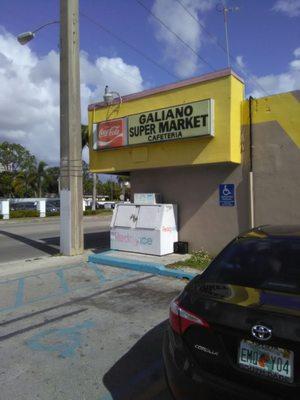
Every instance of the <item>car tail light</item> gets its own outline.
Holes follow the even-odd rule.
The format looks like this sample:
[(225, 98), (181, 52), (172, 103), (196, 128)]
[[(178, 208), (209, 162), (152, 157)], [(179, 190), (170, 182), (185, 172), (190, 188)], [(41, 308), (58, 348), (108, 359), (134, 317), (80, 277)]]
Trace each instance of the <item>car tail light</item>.
[(177, 333), (181, 335), (185, 333), (188, 328), (193, 325), (197, 325), (206, 328), (211, 328), (208, 322), (202, 318), (187, 310), (180, 306), (179, 305), (176, 299), (171, 302), (170, 307), (170, 313), (169, 318), (172, 329)]

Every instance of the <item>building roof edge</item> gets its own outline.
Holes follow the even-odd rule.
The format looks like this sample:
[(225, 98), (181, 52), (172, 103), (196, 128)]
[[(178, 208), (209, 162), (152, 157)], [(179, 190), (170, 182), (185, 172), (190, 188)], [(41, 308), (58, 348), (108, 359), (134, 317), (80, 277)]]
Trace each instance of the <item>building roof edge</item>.
[[(187, 86), (202, 82), (204, 82), (229, 76), (233, 76), (240, 81), (244, 83), (243, 79), (230, 68), (225, 69), (221, 70), (195, 77), (172, 83), (164, 85), (158, 87), (127, 95), (122, 96), (122, 102), (125, 102), (134, 100), (157, 94), (163, 92), (176, 89)], [(92, 111), (101, 108), (107, 107), (107, 104), (103, 101), (101, 102), (93, 103), (88, 106), (88, 111)], [(112, 104), (116, 104), (119, 102), (116, 98)]]

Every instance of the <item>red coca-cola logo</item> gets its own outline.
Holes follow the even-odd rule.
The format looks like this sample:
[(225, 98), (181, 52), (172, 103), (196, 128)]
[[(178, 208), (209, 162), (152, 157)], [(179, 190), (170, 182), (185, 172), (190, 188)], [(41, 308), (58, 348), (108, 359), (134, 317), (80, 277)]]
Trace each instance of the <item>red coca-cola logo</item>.
[(126, 145), (126, 141), (125, 120), (123, 119), (119, 119), (115, 120), (112, 120), (104, 122), (98, 124), (98, 149), (109, 148), (120, 147)]

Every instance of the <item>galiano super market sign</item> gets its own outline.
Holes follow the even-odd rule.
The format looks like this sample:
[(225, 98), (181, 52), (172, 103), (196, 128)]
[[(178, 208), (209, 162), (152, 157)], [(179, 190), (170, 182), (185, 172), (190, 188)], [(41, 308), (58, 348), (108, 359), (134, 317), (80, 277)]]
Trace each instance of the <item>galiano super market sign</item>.
[(151, 111), (128, 116), (127, 118), (116, 119), (103, 122), (97, 124), (95, 149), (114, 148), (129, 145), (133, 145), (183, 139), (204, 136), (214, 136), (214, 128), (213, 124), (214, 120), (213, 100), (209, 99)]

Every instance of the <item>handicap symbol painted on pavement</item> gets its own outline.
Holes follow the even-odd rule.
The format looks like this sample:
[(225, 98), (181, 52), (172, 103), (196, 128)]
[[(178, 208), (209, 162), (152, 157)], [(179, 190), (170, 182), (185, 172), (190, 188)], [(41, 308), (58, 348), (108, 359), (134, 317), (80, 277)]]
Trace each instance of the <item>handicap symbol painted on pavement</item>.
[(56, 352), (60, 357), (64, 358), (71, 357), (75, 355), (76, 351), (80, 346), (82, 341), (82, 335), (81, 331), (85, 329), (89, 329), (95, 326), (95, 323), (91, 321), (84, 321), (83, 323), (74, 325), (74, 326), (63, 328), (53, 328), (39, 333), (35, 335), (29, 339), (25, 342), (31, 349), (37, 351)]

